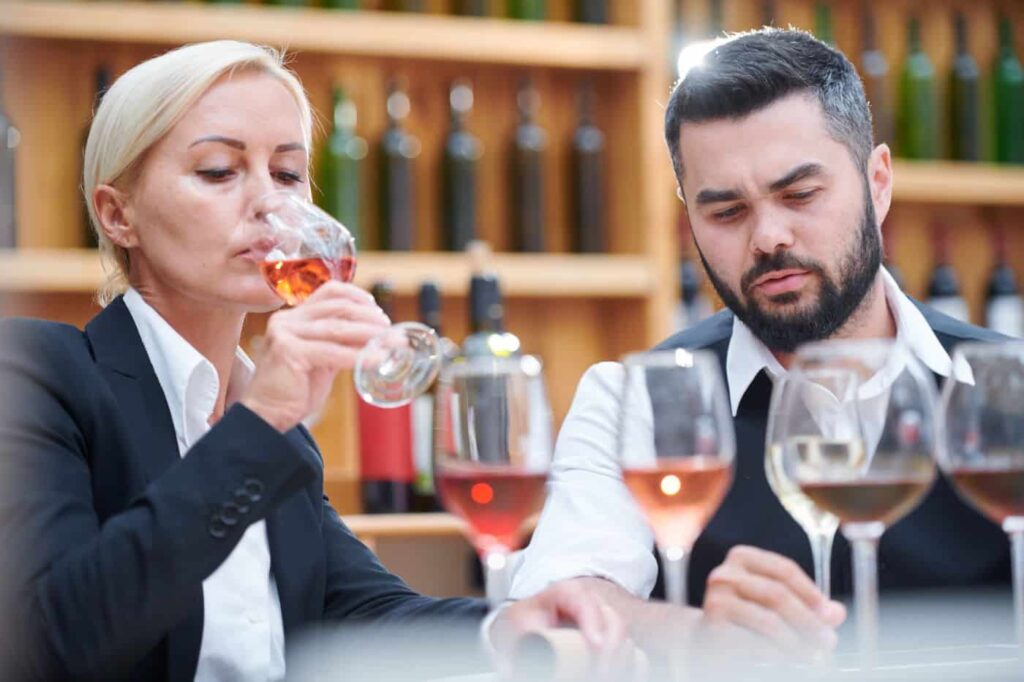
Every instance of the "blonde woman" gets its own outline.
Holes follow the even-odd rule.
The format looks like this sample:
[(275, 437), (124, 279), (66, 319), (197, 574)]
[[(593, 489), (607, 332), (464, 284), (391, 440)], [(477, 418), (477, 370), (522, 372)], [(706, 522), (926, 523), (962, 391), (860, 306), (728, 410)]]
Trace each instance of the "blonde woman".
[[(436, 600), (415, 594), (353, 537), (323, 496), (323, 464), (315, 443), (300, 421), (320, 408), (338, 371), (351, 367), (359, 349), (390, 322), (367, 293), (349, 284), (327, 283), (302, 305), (270, 315), (264, 351), (255, 365), (238, 347), (246, 313), (274, 311), (281, 303), (263, 281), (245, 229), (255, 218), (245, 211), (255, 197), (282, 188), (308, 197), (312, 118), (302, 87), (275, 52), (240, 42), (223, 41), (182, 47), (134, 67), (112, 86), (95, 116), (85, 154), (84, 191), (109, 276), (99, 296), (105, 307), (83, 330), (33, 319), (0, 322), (0, 465), (9, 487), (0, 498), (1, 610), (10, 620), (0, 643), (15, 678), (173, 680), (275, 680), (285, 675), (285, 639), (322, 619), (375, 621), (430, 617), (483, 617), (483, 603), (468, 599)], [(539, 602), (542, 613), (561, 614), (557, 594)], [(586, 605), (573, 604), (566, 615), (586, 614)]]

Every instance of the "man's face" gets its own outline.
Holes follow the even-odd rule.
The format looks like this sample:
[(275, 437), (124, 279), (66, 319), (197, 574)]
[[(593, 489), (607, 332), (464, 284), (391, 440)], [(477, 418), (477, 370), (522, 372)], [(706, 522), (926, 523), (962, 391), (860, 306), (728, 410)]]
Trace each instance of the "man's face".
[(789, 353), (802, 343), (831, 336), (850, 318), (874, 283), (881, 260), (879, 224), (887, 212), (890, 180), (888, 151), (882, 146), (871, 155), (867, 181), (846, 147), (828, 134), (821, 106), (810, 96), (796, 93), (741, 119), (682, 124), (680, 141), (684, 178), (682, 187), (695, 240), (711, 281), (727, 306), (771, 349)]

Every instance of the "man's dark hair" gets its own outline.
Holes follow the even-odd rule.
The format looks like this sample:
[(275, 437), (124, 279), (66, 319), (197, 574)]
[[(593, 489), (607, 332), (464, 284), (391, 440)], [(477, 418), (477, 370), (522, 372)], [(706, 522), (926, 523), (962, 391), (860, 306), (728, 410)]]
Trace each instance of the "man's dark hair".
[(828, 130), (832, 137), (848, 148), (858, 168), (865, 169), (873, 146), (871, 116), (861, 81), (854, 67), (843, 54), (805, 32), (791, 29), (764, 28), (725, 39), (709, 51), (701, 64), (692, 68), (674, 88), (665, 114), (665, 136), (677, 180), (682, 188), (683, 170), (679, 146), (681, 125), (721, 119), (737, 119), (757, 111), (786, 96), (802, 92), (813, 97), (822, 105)]

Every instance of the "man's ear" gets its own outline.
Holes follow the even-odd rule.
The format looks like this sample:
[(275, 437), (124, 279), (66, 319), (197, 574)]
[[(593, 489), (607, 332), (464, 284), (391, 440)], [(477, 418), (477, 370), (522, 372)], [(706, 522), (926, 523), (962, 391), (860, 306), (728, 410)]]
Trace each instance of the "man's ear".
[(92, 199), (101, 230), (106, 237), (117, 246), (124, 248), (132, 248), (138, 245), (138, 238), (131, 220), (126, 193), (110, 185), (98, 185), (94, 191)]
[(868, 160), (867, 176), (872, 202), (873, 202), (879, 225), (883, 223), (891, 206), (893, 181), (893, 173), (891, 153), (887, 145), (883, 143), (878, 145), (872, 152)]

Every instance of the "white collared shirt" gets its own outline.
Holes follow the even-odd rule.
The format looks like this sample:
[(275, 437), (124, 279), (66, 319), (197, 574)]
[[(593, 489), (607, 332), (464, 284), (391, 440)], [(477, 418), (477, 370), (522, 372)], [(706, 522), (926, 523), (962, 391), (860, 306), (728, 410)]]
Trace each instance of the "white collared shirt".
[[(512, 600), (526, 598), (563, 579), (588, 576), (609, 579), (640, 598), (648, 597), (655, 583), (658, 571), (652, 551), (655, 537), (623, 483), (615, 446), (617, 441), (618, 405), (623, 374), (620, 364), (607, 362), (594, 365), (584, 374), (558, 438), (548, 484), (548, 498), (535, 533), (514, 576), (509, 596)], [(941, 376), (950, 376), (952, 360), (915, 304), (902, 292), (889, 274), (882, 268), (886, 299), (897, 328), (897, 338), (931, 371)], [(759, 372), (765, 370), (774, 381), (787, 373), (765, 345), (739, 320), (735, 318), (726, 358), (726, 378), (734, 417), (742, 398)]]
[[(283, 679), (285, 673), (284, 632), (279, 599), (271, 567), (271, 560), (265, 521), (260, 521), (249, 526), (239, 543), (219, 567), (203, 582), (204, 624), (195, 680), (199, 682), (266, 681)], [(180, 455), (185, 458), (188, 451), (210, 428), (208, 421), (213, 412), (219, 390), (219, 379), (214, 366), (168, 324), (134, 289), (129, 289), (123, 297), (135, 323), (170, 410)], [(240, 347), (236, 352), (228, 387), (227, 406), (236, 402), (251, 378), (255, 367)]]

